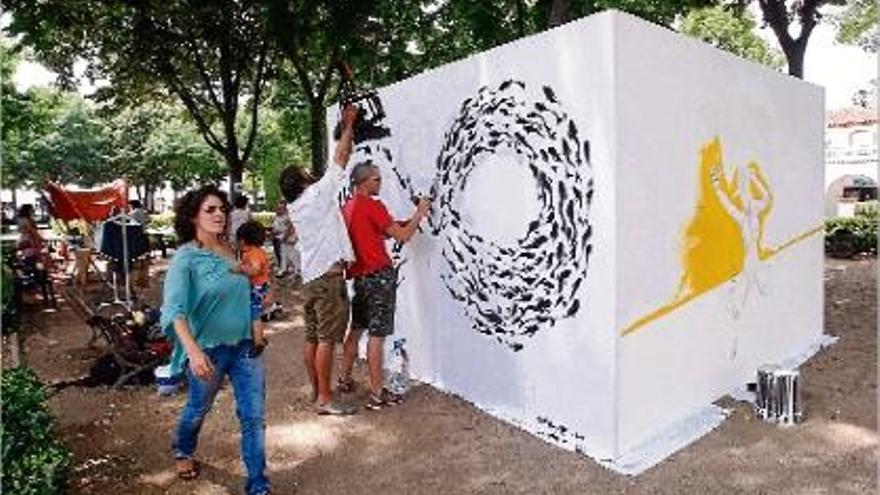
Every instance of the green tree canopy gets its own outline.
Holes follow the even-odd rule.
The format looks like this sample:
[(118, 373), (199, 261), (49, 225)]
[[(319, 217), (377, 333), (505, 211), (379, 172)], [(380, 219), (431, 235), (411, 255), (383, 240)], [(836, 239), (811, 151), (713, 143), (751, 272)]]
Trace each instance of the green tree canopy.
[[(105, 123), (96, 116), (93, 106), (75, 94), (63, 94), (60, 98), (60, 105), (47, 111), (54, 117), (46, 134), (31, 136), (37, 138), (27, 146), (30, 164), (28, 176), (31, 181), (38, 183), (44, 180), (50, 180), (62, 183), (75, 183), (85, 186), (89, 186), (107, 181), (109, 169), (109, 134)], [(36, 100), (54, 102), (59, 97), (44, 89), (33, 91), (38, 95), (42, 93)]]
[(875, 0), (852, 0), (841, 14), (835, 18), (838, 27), (837, 42), (857, 45), (871, 53), (876, 53), (880, 44), (880, 28), (878, 24), (880, 20), (880, 4)]
[[(117, 0), (2, 0), (2, 6), (13, 15), (8, 30), (12, 35), (21, 35), (22, 43), (32, 48), (41, 62), (61, 74), (61, 81), (71, 83), (73, 62), (84, 59), (89, 65), (87, 75), (107, 79), (111, 84), (101, 89), (98, 96), (117, 104), (126, 105), (147, 100), (163, 90), (178, 97), (189, 112), (206, 142), (225, 159), (233, 182), (239, 183), (244, 166), (251, 154), (258, 124), (258, 110), (263, 90), (271, 71), (271, 55), (264, 36), (262, 2), (254, 0), (225, 0), (217, 2), (148, 0), (136, 2)], [(240, 113), (248, 114), (250, 124), (243, 134), (238, 134), (236, 124)]]
[(680, 27), (680, 32), (695, 37), (726, 51), (761, 64), (777, 69), (783, 66), (784, 60), (781, 54), (755, 33), (756, 22), (751, 13), (746, 10), (740, 15), (721, 7), (711, 7), (691, 11), (683, 20)]

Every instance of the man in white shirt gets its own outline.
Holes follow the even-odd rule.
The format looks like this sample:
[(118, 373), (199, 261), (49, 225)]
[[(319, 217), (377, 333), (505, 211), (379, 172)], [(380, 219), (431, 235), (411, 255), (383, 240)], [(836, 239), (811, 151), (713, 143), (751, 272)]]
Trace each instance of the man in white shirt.
[(312, 384), (312, 395), (318, 414), (349, 414), (354, 411), (332, 402), (331, 373), (336, 342), (342, 342), (348, 323), (350, 307), (344, 277), (344, 266), (355, 259), (338, 203), (338, 194), (349, 178), (346, 169), (352, 150), (353, 126), (358, 114), (355, 107), (349, 106), (342, 111), (343, 130), (335, 151), (334, 164), (329, 164), (323, 177), (310, 186), (308, 176), (299, 169), (293, 169), (293, 177), (282, 181), (282, 191), (289, 204), (289, 215), (299, 236), (300, 260), (304, 302), (304, 318), (306, 323), (304, 361)]

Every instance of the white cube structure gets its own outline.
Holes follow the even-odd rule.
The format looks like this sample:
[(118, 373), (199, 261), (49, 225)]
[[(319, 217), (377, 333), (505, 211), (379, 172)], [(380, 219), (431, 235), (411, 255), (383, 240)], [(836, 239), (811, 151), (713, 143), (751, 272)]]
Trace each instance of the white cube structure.
[(413, 377), (450, 392), (561, 447), (583, 452), (622, 472), (637, 473), (715, 426), (721, 417), (711, 402), (753, 380), (758, 366), (807, 356), (823, 338), (822, 237), (823, 145), (823, 95), (821, 89), (628, 15), (612, 10), (450, 64), (380, 90), (392, 136), (358, 144), (352, 163), (369, 158), (383, 170), (382, 197), (395, 218), (405, 219), (414, 211), (411, 195), (433, 195), (432, 215), (414, 238), (394, 255), (400, 266), (395, 339), (405, 338)]

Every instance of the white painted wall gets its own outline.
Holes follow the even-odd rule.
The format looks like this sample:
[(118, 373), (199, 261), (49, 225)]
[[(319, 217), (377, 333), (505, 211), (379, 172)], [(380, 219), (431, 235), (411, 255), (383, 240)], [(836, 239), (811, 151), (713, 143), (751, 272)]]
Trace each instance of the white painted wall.
[[(677, 292), (683, 267), (684, 230), (697, 208), (700, 149), (715, 137), (720, 138), (726, 170), (756, 161), (765, 173), (775, 200), (763, 234), (765, 243), (774, 247), (821, 224), (823, 177), (823, 102), (820, 88), (758, 66), (698, 42), (625, 15), (615, 16), (617, 78), (615, 107), (618, 124), (617, 190), (618, 322), (620, 328), (670, 301)], [(729, 291), (736, 282), (725, 283), (621, 339), (619, 358), (619, 450), (628, 451), (669, 425), (751, 379), (757, 366), (766, 362), (775, 363), (814, 342), (822, 333), (822, 235), (815, 235), (756, 265), (766, 287), (766, 294), (751, 293), (737, 318), (731, 317)], [(737, 356), (731, 357), (735, 338)]]

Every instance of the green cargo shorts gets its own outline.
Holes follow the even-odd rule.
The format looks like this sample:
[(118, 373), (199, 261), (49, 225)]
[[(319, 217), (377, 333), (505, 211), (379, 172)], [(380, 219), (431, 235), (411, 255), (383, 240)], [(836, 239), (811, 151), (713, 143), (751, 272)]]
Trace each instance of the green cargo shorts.
[(305, 340), (310, 343), (325, 342), (342, 342), (349, 320), (350, 306), (344, 276), (340, 273), (327, 273), (303, 286), (302, 292), (304, 300)]

